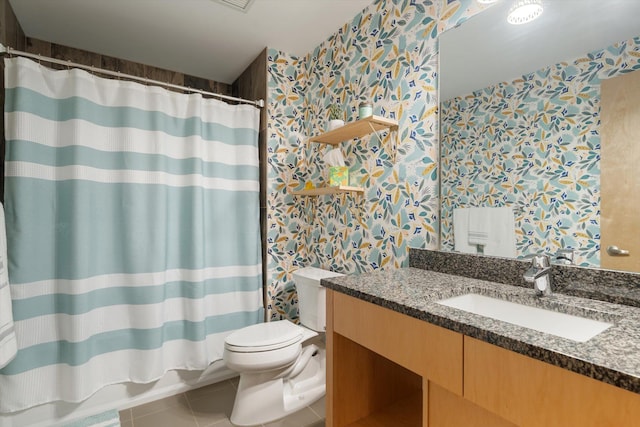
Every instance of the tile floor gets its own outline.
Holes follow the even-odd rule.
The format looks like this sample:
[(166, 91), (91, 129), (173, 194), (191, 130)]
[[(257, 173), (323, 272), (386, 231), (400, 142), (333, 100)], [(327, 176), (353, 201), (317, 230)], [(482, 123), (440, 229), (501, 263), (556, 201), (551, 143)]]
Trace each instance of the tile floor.
[[(129, 409), (120, 412), (121, 427), (232, 427), (229, 418), (233, 406), (238, 378), (225, 381)], [(325, 408), (324, 398), (314, 404), (295, 413), (282, 420), (264, 425), (264, 427), (325, 427), (324, 418)]]

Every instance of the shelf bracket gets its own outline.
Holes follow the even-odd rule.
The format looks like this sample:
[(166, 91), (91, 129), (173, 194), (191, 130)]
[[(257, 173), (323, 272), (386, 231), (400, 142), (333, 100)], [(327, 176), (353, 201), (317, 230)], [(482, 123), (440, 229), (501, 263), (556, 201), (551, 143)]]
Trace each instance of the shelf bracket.
[(371, 129), (373, 133), (375, 133), (379, 141), (382, 142), (382, 140), (379, 135), (378, 132), (372, 124), (371, 122), (368, 122), (368, 124)]
[[(371, 122), (367, 122), (372, 131), (376, 136), (382, 145), (382, 139), (377, 131)], [(396, 158), (396, 148), (395, 143), (391, 151), (392, 163), (395, 164)], [(392, 132), (392, 128), (389, 128), (389, 131)]]

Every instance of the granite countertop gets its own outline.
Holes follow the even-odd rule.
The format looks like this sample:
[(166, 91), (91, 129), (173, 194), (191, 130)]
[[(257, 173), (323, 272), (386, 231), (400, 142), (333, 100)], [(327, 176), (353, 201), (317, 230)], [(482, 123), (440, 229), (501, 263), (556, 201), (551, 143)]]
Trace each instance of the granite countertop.
[[(640, 308), (556, 293), (550, 296), (536, 297), (532, 289), (436, 272), (415, 268), (400, 269), (323, 279), (321, 285), (334, 290), (501, 347), (640, 394)], [(614, 325), (586, 342), (580, 343), (438, 304), (438, 300), (464, 294), (471, 292), (485, 295), (607, 322)]]

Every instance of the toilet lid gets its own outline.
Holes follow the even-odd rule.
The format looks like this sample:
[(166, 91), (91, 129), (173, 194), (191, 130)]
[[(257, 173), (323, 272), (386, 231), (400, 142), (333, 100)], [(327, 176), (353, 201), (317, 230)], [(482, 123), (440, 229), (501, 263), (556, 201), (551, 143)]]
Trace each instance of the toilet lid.
[(271, 322), (253, 325), (237, 330), (226, 337), (225, 342), (225, 346), (228, 350), (240, 352), (253, 352), (274, 350), (294, 344), (301, 341), (304, 331), (304, 329), (286, 320)]

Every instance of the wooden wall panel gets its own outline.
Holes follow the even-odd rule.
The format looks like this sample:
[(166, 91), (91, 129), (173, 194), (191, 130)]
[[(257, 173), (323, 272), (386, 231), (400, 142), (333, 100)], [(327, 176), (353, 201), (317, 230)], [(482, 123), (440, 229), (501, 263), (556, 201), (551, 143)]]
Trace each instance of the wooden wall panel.
[(144, 74), (147, 78), (164, 82), (177, 85), (184, 85), (184, 75), (181, 73), (173, 71), (161, 69), (155, 67), (144, 65)]
[[(260, 190), (260, 221), (262, 248), (263, 294), (265, 301), (265, 307), (269, 304), (266, 300), (268, 293), (266, 287), (267, 277), (267, 246), (266, 242), (267, 230), (267, 204), (266, 200), (267, 166), (266, 162), (267, 156), (267, 107), (261, 108), (259, 138)], [(232, 86), (233, 96), (251, 100), (262, 99), (267, 101), (267, 49), (264, 49), (249, 66), (235, 81)]]
[(3, 45), (12, 47), (17, 49), (20, 46), (24, 46), (24, 40), (19, 40), (25, 36), (18, 22), (8, 0), (0, 0), (0, 41)]
[(26, 38), (26, 44), (25, 51), (35, 54), (47, 57), (52, 57), (51, 47), (52, 49), (51, 42), (48, 42), (33, 38)]
[[(52, 43), (50, 48), (52, 57), (60, 60), (73, 62), (94, 67), (100, 68), (102, 65), (101, 59), (102, 55), (95, 53), (69, 47)], [(64, 66), (53, 67), (54, 64), (43, 63), (43, 65), (53, 68), (64, 68)]]
[[(234, 96), (250, 100), (263, 99), (266, 103), (267, 93), (267, 49), (264, 49), (249, 66), (234, 82), (232, 86)], [(261, 130), (266, 130), (267, 126), (267, 109), (263, 108), (261, 112)]]

